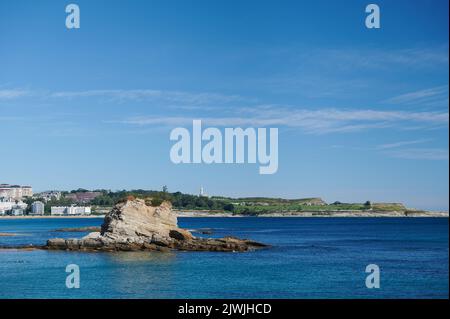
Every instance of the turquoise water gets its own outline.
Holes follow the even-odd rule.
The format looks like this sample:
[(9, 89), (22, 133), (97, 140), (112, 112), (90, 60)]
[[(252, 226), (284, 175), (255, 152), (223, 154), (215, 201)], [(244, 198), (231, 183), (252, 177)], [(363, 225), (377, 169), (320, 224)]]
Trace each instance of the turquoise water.
[[(448, 218), (209, 218), (179, 218), (179, 225), (186, 228), (213, 228), (213, 237), (232, 235), (251, 239), (274, 245), (268, 249), (244, 253), (182, 252), (163, 253), (155, 252), (86, 253), (58, 251), (0, 251), (0, 298), (449, 298), (448, 247)], [(86, 233), (58, 233), (53, 231), (58, 228), (101, 225), (102, 219), (50, 219), (10, 220), (0, 219), (0, 232), (13, 232), (21, 235), (14, 237), (0, 237), (0, 245), (43, 244), (49, 237), (81, 237)], [(381, 288), (368, 290), (365, 285), (365, 266), (374, 263), (381, 268)], [(66, 276), (65, 267), (69, 264), (76, 264), (80, 266), (81, 284), (80, 289), (68, 289), (65, 285)]]

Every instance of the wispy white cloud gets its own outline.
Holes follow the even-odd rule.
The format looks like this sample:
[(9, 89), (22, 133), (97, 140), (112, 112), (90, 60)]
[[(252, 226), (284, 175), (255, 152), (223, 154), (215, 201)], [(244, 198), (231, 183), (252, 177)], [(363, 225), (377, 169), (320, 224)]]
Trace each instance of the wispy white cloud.
[(393, 97), (385, 101), (386, 102), (392, 104), (416, 104), (435, 105), (437, 104), (448, 105), (449, 97), (449, 85), (444, 85), (442, 86), (434, 87), (407, 93)]
[[(308, 134), (324, 134), (333, 133), (356, 132), (367, 130), (388, 128), (426, 130), (447, 127), (449, 119), (448, 111), (407, 111), (363, 109), (341, 109), (333, 108), (311, 109), (297, 108), (292, 106), (272, 105), (256, 105), (253, 100), (237, 95), (230, 95), (211, 93), (196, 93), (177, 91), (168, 91), (145, 89), (141, 90), (97, 90), (48, 92), (39, 94), (56, 99), (64, 99), (94, 97), (108, 98), (118, 101), (150, 101), (161, 100), (169, 102), (161, 105), (176, 105), (180, 109), (189, 110), (189, 114), (182, 112), (177, 113), (182, 115), (172, 116), (173, 110), (162, 110), (162, 115), (156, 116), (136, 116), (123, 119), (118, 122), (134, 125), (165, 126), (177, 126), (189, 124), (193, 119), (200, 118), (208, 125), (217, 126), (264, 126), (297, 128)], [(442, 86), (423, 92), (416, 92), (397, 99), (404, 101), (437, 95), (448, 90), (448, 86)], [(30, 93), (29, 91), (17, 90), (0, 90), (0, 96), (15, 98)], [(212, 109), (211, 105), (216, 105)]]
[(108, 98), (119, 102), (131, 100), (134, 101), (162, 100), (175, 103), (194, 104), (225, 103), (239, 101), (245, 101), (250, 100), (237, 95), (228, 95), (213, 93), (197, 93), (178, 91), (170, 91), (147, 89), (133, 89), (131, 90), (97, 90), (75, 91), (68, 91), (54, 92), (50, 94), (50, 97), (57, 98), (74, 98), (97, 97)]
[(418, 140), (403, 141), (392, 143), (385, 144), (379, 145), (375, 148), (378, 149), (382, 150), (385, 149), (392, 149), (410, 145), (425, 143), (430, 141), (430, 139), (416, 139)]
[(403, 49), (356, 49), (352, 48), (346, 49), (320, 49), (310, 58), (320, 59), (326, 63), (335, 63), (338, 68), (364, 68), (368, 69), (377, 68), (388, 68), (392, 66), (401, 67), (424, 68), (437, 67), (449, 64), (449, 58), (448, 54), (449, 50), (448, 44), (442, 46), (429, 48), (421, 47), (415, 47)]
[[(432, 47), (413, 47), (401, 49), (387, 48), (354, 47), (326, 48), (296, 47), (287, 47), (283, 49), (278, 49), (269, 54), (265, 60), (270, 59), (281, 61), (284, 68), (278, 69), (274, 72), (263, 77), (254, 80), (267, 89), (280, 94), (287, 93), (299, 95), (305, 98), (321, 98), (350, 99), (356, 96), (379, 98), (374, 92), (381, 93), (386, 89), (391, 89), (395, 87), (400, 87), (398, 79), (399, 75), (407, 79), (415, 79), (418, 73), (423, 71), (440, 73), (444, 75), (448, 73), (449, 60), (448, 56), (449, 52), (448, 43)], [(405, 84), (404, 79), (401, 85)]]
[(121, 89), (66, 91), (20, 90), (22, 89), (0, 89), (0, 99), (15, 99), (32, 96), (37, 99), (41, 99), (49, 101), (63, 99), (67, 100), (89, 98), (94, 98), (113, 103), (121, 103), (130, 101), (135, 102), (155, 102), (159, 105), (172, 106), (177, 105), (179, 109), (213, 108), (212, 105), (225, 105), (236, 102), (256, 102), (257, 100), (253, 98), (248, 98), (237, 95), (231, 95), (208, 92), (192, 92), (148, 89)]
[(357, 110), (348, 110), (328, 109), (314, 110), (283, 108), (264, 107), (265, 108), (241, 109), (238, 116), (222, 117), (200, 116), (182, 117), (162, 116), (158, 117), (150, 116), (141, 116), (124, 119), (121, 123), (136, 125), (154, 125), (175, 126), (188, 125), (196, 118), (200, 119), (207, 125), (223, 127), (224, 126), (231, 126), (282, 127), (282, 126), (302, 129), (304, 132), (312, 134), (319, 134), (351, 132), (357, 132), (372, 129), (404, 126), (419, 123), (426, 127), (430, 127), (438, 125), (448, 125), (448, 112), (415, 112), (397, 111)]
[(449, 149), (433, 148), (414, 148), (410, 149), (394, 150), (386, 153), (391, 157), (403, 159), (420, 160), (449, 160)]
[(29, 95), (30, 92), (25, 90), (15, 89), (0, 89), (0, 99), (12, 99), (22, 97)]
[(393, 158), (397, 158), (413, 160), (448, 160), (448, 149), (440, 148), (431, 148), (426, 146), (422, 148), (410, 148), (408, 146), (430, 142), (433, 139), (418, 139), (416, 140), (403, 141), (392, 143), (390, 143), (373, 146), (358, 146), (336, 145), (332, 145), (331, 148), (336, 149), (346, 149), (361, 152), (375, 152), (382, 155)]

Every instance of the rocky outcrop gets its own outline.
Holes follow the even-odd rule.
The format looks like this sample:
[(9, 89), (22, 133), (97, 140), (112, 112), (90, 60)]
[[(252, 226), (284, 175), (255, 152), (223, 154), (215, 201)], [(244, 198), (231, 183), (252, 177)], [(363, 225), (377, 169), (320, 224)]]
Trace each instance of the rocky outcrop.
[(179, 250), (202, 251), (245, 251), (265, 247), (266, 245), (249, 240), (227, 237), (218, 239), (206, 238), (198, 238), (194, 236), (187, 230), (178, 227), (176, 214), (172, 210), (171, 204), (167, 201), (155, 207), (150, 202), (139, 199), (133, 199), (118, 204), (106, 215), (100, 232), (93, 232), (80, 239), (50, 239), (47, 243), (47, 249), (69, 250), (104, 251), (137, 251), (141, 250), (160, 251)]
[(140, 199), (126, 201), (115, 206), (105, 217), (104, 222), (101, 227), (101, 235), (114, 240), (121, 240), (125, 238), (131, 238), (142, 237), (146, 238), (156, 235), (163, 237), (170, 237), (170, 231), (175, 230), (186, 233), (186, 237), (191, 235), (187, 231), (179, 229), (177, 225), (177, 216), (172, 212), (172, 208), (170, 203), (166, 201), (160, 205), (155, 207), (151, 206), (151, 202), (146, 202)]

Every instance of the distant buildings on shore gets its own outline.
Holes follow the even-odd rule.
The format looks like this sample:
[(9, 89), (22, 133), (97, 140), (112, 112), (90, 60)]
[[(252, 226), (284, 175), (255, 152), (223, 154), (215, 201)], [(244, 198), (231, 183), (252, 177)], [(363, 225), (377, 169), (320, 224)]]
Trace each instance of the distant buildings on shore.
[(31, 186), (25, 186), (9, 184), (0, 184), (0, 215), (7, 215), (5, 214), (16, 216), (23, 215), (27, 209), (28, 205), (21, 200), (32, 197), (33, 193)]
[(36, 201), (31, 204), (31, 210), (30, 214), (33, 215), (44, 215), (45, 211), (45, 205), (43, 202), (39, 201)]
[(28, 206), (27, 204), (21, 201), (10, 198), (1, 197), (0, 200), (0, 215), (9, 215), (16, 216), (23, 215), (25, 212)]
[(51, 200), (60, 200), (62, 196), (62, 193), (59, 191), (46, 191), (44, 192), (38, 193), (33, 196), (33, 198), (40, 199), (41, 199), (45, 202), (47, 202)]
[[(40, 216), (45, 214), (45, 204), (40, 201), (36, 201), (31, 204), (31, 209), (27, 212), (28, 205), (26, 203), (19, 201), (13, 201), (2, 198), (0, 200), (0, 216), (6, 216), (4, 215), (15, 216), (20, 216), (27, 215)], [(73, 205), (71, 206), (51, 206), (50, 210), (52, 216), (64, 216), (87, 215), (91, 214), (91, 206), (77, 206)]]
[(51, 209), (51, 215), (57, 216), (68, 215), (66, 216), (81, 215), (90, 215), (91, 213), (91, 207), (87, 206), (52, 206)]
[(33, 196), (32, 186), (9, 185), (11, 184), (0, 184), (0, 198), (10, 198), (14, 200), (20, 200), (25, 197), (29, 197)]
[[(39, 193), (33, 195), (32, 186), (26, 186), (7, 184), (0, 184), (0, 215), (20, 216), (23, 215), (33, 215), (37, 216), (46, 214), (45, 213), (46, 204), (51, 205), (49, 202), (53, 200), (58, 202), (63, 196), (61, 191), (47, 191)], [(50, 206), (50, 215), (60, 216), (89, 215), (91, 214), (91, 206), (81, 206), (71, 205), (69, 206)], [(69, 199), (77, 203), (86, 203), (99, 196), (103, 193), (99, 192), (87, 192), (77, 192), (65, 195), (65, 198)], [(35, 201), (31, 203), (31, 198), (35, 199)]]

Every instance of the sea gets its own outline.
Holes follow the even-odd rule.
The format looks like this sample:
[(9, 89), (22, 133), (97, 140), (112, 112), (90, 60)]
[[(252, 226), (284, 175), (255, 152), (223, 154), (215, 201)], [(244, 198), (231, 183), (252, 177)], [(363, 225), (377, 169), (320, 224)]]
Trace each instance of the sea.
[[(307, 298), (338, 298), (432, 298), (447, 299), (449, 295), (449, 229), (448, 218), (268, 218), (249, 217), (245, 218), (178, 218), (179, 226), (189, 229), (210, 229), (213, 234), (197, 236), (221, 237), (229, 235), (250, 239), (272, 245), (268, 248), (249, 252), (118, 252), (112, 253), (33, 250), (0, 250), (0, 298)], [(56, 219), (37, 219), (0, 219), (0, 233), (9, 232), (18, 234), (11, 237), (0, 237), (0, 246), (15, 246), (27, 244), (43, 245), (49, 237), (78, 238), (87, 234), (76, 232), (58, 232), (57, 229), (101, 225), (102, 218)], [(69, 265), (76, 265), (79, 270), (79, 288), (68, 288), (65, 281), (73, 274)], [(379, 275), (379, 288), (366, 285), (367, 277)], [(376, 265), (380, 272), (365, 272), (371, 269), (368, 265)]]

